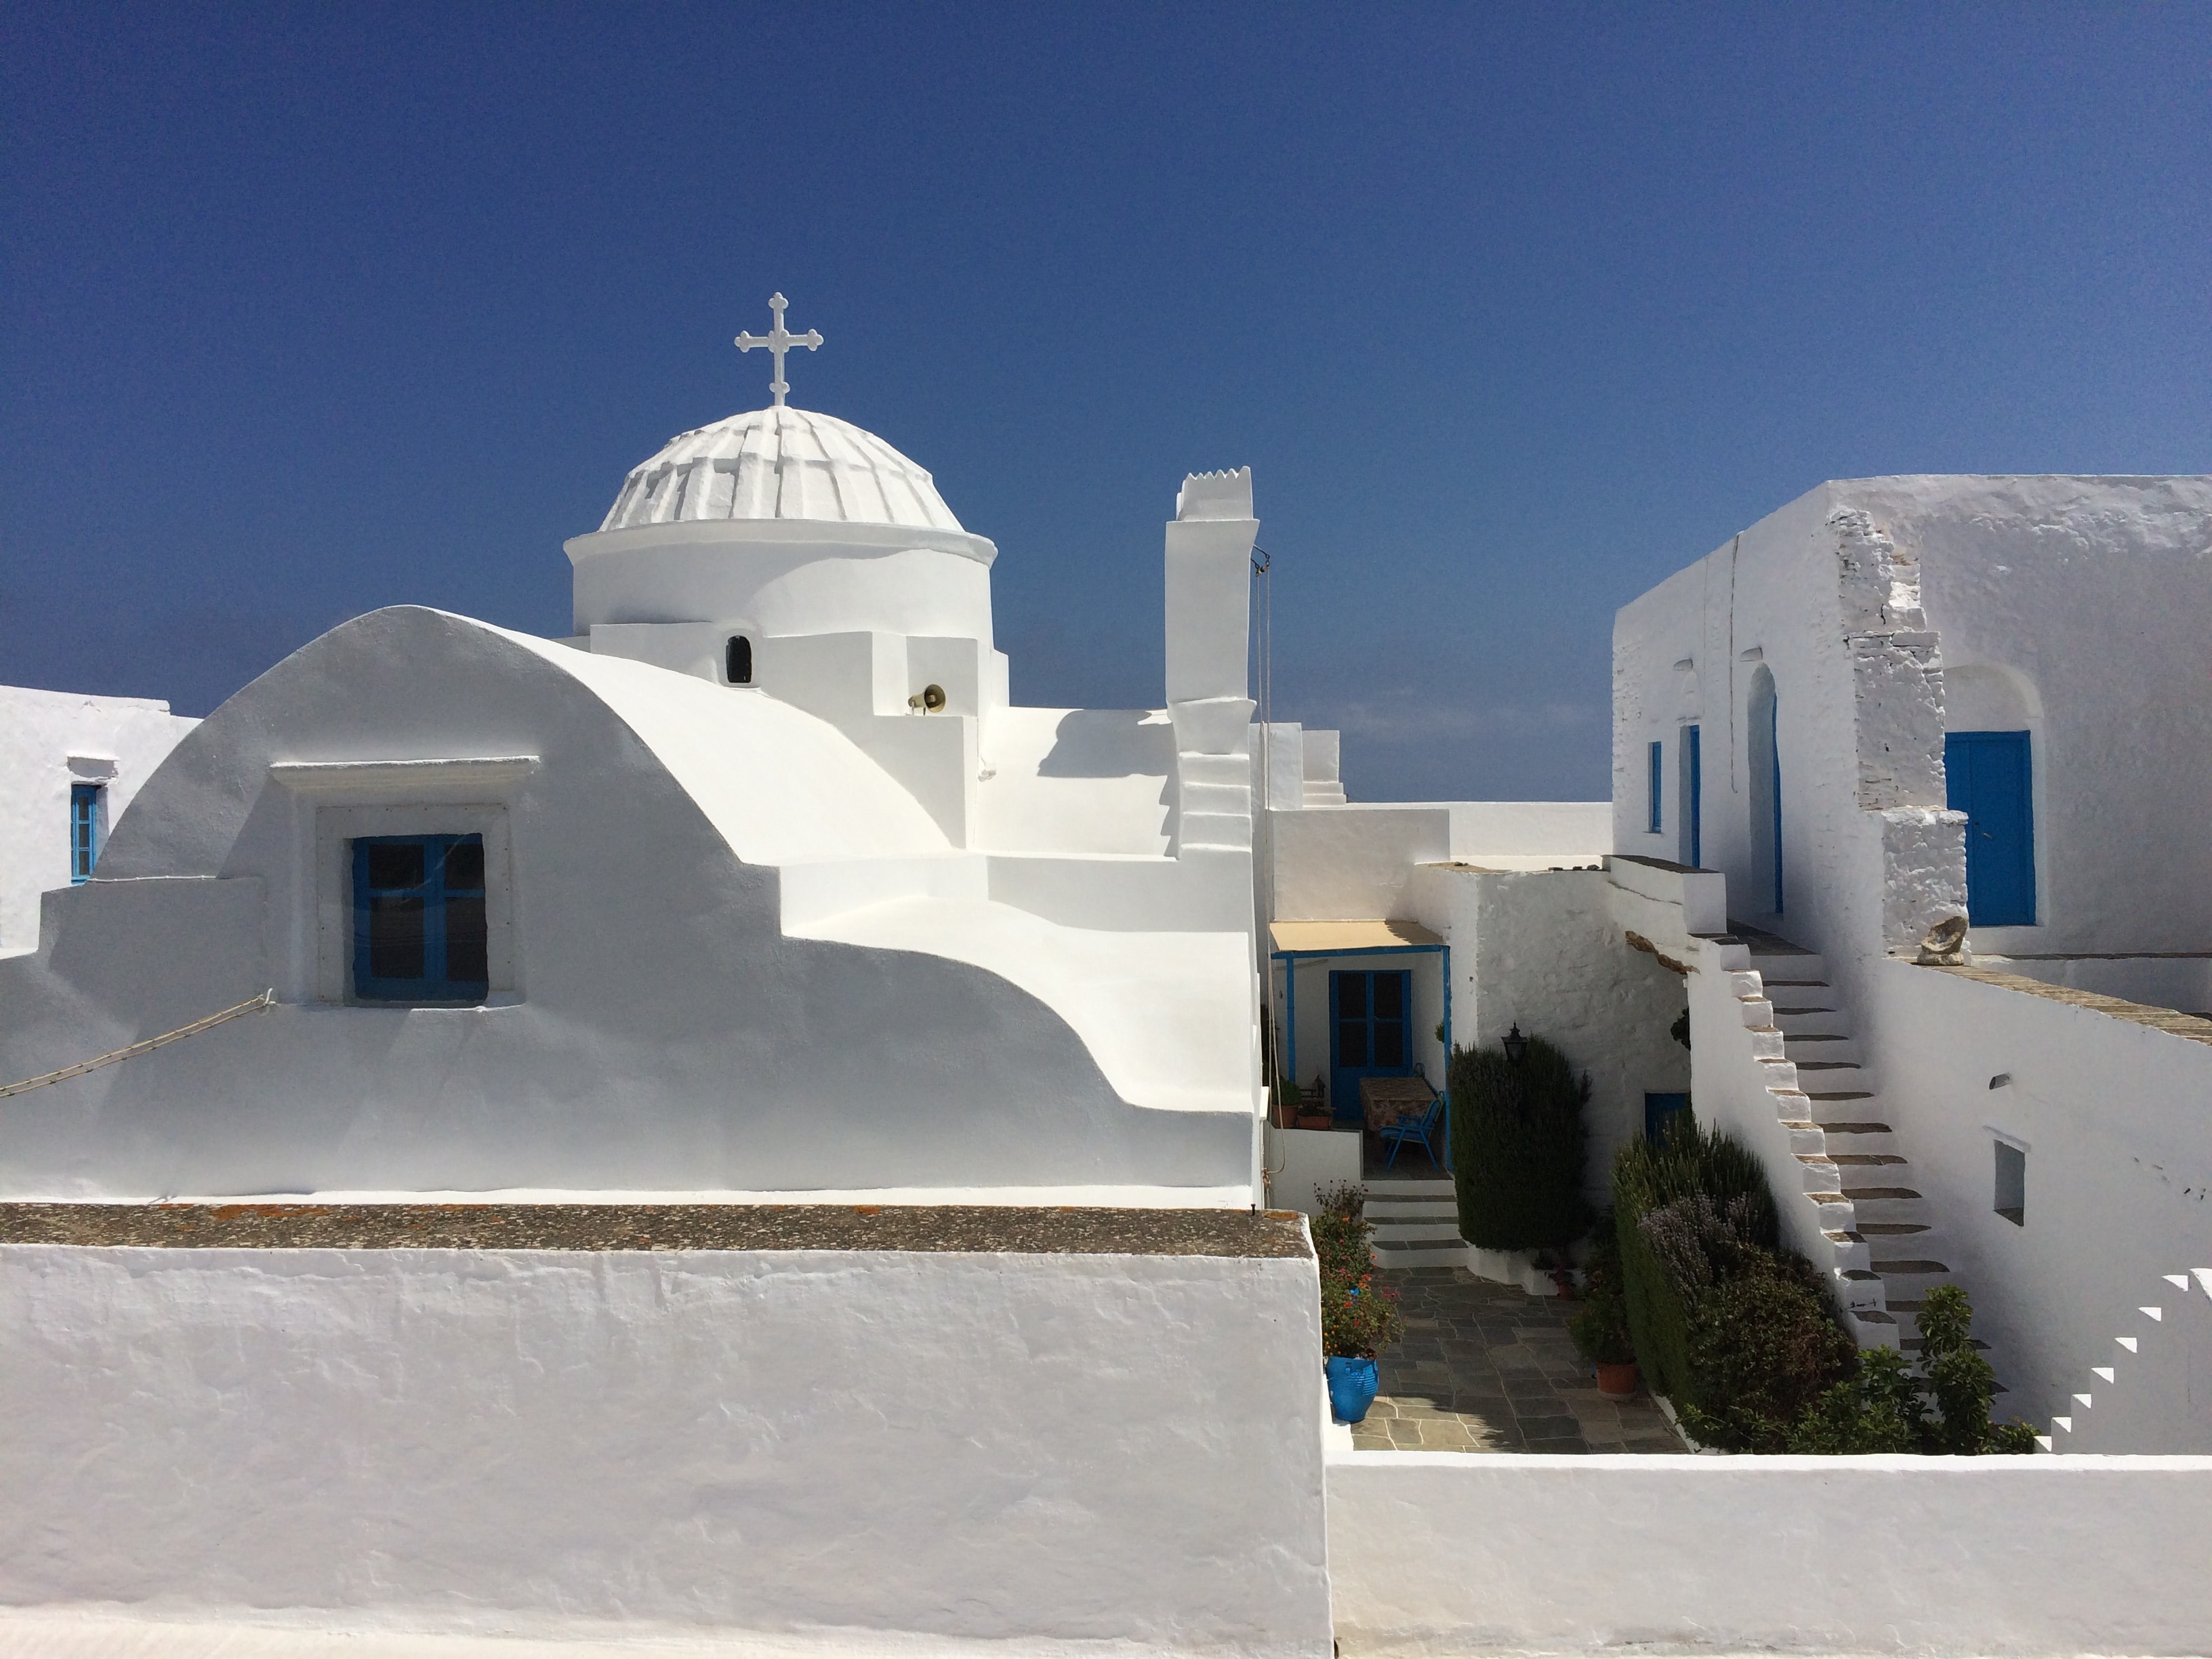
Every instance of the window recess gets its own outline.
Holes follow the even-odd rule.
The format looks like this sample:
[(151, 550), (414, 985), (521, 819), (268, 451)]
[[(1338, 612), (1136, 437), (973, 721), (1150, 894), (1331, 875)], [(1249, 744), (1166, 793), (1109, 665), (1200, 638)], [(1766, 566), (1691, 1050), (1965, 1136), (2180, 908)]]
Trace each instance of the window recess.
[(429, 835), (358, 836), (351, 841), (353, 871), (353, 990), (360, 1002), (480, 1003), (489, 990), (486, 870), (483, 835)]

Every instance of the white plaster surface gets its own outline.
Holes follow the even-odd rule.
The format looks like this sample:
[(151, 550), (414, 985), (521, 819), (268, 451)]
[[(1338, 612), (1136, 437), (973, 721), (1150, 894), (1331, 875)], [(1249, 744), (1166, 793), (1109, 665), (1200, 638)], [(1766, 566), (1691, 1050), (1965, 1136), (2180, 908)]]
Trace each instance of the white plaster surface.
[[(1220, 934), (1143, 934), (1080, 931), (983, 896), (927, 810), (833, 726), (776, 699), (406, 608), (357, 618), (293, 655), (198, 728), (112, 841), (95, 882), (51, 897), (40, 952), (0, 963), (0, 1073), (26, 1077), (167, 1030), (275, 985), (283, 1006), (126, 1064), (19, 1099), (0, 1155), (0, 1191), (42, 1196), (378, 1190), (1228, 1187), (1255, 1179), (1256, 1067), (1248, 909)], [(318, 814), (388, 805), (503, 813), (512, 843), (513, 992), (477, 1010), (353, 1007), (327, 1000), (319, 938), (344, 905), (315, 875)], [(440, 786), (403, 767), (395, 799), (369, 768), (359, 792), (300, 791), (270, 775), (272, 763), (538, 757), (526, 774)], [(785, 925), (778, 870), (802, 865), (811, 939)], [(1143, 1102), (1119, 1093), (1107, 1069), (1162, 1082)], [(1249, 903), (1249, 863), (1222, 872), (1222, 891)], [(932, 898), (949, 881), (976, 900)], [(1030, 986), (1079, 1003), (1056, 1011)]]
[[(1917, 1181), (1942, 1215), (1953, 1263), (1973, 1298), (1976, 1335), (1987, 1340), (2008, 1390), (2002, 1407), (2045, 1431), (2077, 1390), (2092, 1389), (2091, 1367), (2110, 1364), (2123, 1321), (2166, 1273), (2212, 1262), (2212, 1155), (2203, 1129), (2212, 1093), (2212, 1045), (2026, 993), (1890, 961), (1872, 975), (1868, 1024), (1883, 1076), (1882, 1108), (1910, 1152)], [(2027, 1146), (2025, 1224), (2016, 1225), (1994, 1211), (1994, 1142), (1999, 1133)], [(2169, 1444), (2105, 1444), (2098, 1449), (2154, 1452), (2180, 1449)]]
[(2212, 1528), (2212, 1458), (1808, 1458), (1336, 1452), (1327, 1462), (1336, 1628), (1344, 1656), (1635, 1652), (1960, 1655), (2201, 1654), (2212, 1624), (2212, 1578), (2202, 1571), (2203, 1540)]
[(1591, 1082), (1584, 1188), (1594, 1206), (1604, 1205), (1614, 1150), (1644, 1131), (1644, 1093), (1683, 1091), (1690, 1087), (1690, 1054), (1669, 1035), (1669, 1028), (1687, 1004), (1684, 979), (1626, 943), (1626, 929), (1614, 914), (1613, 878), (1602, 871), (1502, 872), (1439, 864), (1418, 870), (1413, 886), (1419, 921), (1452, 940), (1454, 1043), (1463, 1048), (1493, 1048), (1513, 1026), (1555, 1043)]
[(147, 780), (197, 721), (170, 714), (166, 702), (0, 686), (0, 955), (32, 950), (37, 945), (40, 893), (70, 883), (70, 787), (78, 782), (105, 787), (107, 830), (111, 834)]
[[(1317, 1313), (1311, 1260), (938, 1254), (148, 1250), (0, 1246), (0, 1369), (9, 1407), (0, 1431), (0, 1602), (24, 1615), (222, 1620), (428, 1635), (751, 1640), (815, 1651), (996, 1644), (1008, 1652), (1115, 1644), (1120, 1651), (1324, 1656), (1329, 1638), (1322, 1510)], [(40, 1624), (0, 1622), (0, 1642), (21, 1650)], [(395, 1654), (468, 1650), (394, 1644)]]
[(1322, 1213), (1317, 1194), (1320, 1191), (1338, 1185), (1360, 1183), (1363, 1178), (1362, 1134), (1347, 1131), (1282, 1128), (1271, 1124), (1265, 1132), (1267, 1203), (1273, 1207), (1297, 1210), (1310, 1217)]

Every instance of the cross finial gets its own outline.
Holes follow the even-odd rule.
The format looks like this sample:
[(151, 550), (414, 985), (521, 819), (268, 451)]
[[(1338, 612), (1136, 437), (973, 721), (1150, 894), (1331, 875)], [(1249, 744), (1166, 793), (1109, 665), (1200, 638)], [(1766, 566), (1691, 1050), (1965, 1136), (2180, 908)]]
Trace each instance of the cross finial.
[(785, 377), (784, 355), (795, 344), (814, 351), (823, 343), (819, 332), (811, 330), (804, 335), (793, 335), (785, 328), (783, 314), (788, 303), (781, 292), (772, 295), (769, 303), (775, 319), (771, 331), (764, 337), (743, 331), (733, 341), (742, 353), (761, 346), (769, 349), (775, 362), (775, 377), (771, 384), (775, 407), (784, 407), (789, 387)]

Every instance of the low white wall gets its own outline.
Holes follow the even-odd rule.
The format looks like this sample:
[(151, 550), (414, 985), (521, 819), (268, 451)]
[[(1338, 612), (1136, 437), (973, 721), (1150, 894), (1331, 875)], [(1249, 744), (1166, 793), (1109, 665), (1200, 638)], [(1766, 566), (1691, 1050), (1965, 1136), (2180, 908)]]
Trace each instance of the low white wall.
[(1973, 1459), (1523, 1455), (1336, 1452), (1327, 1467), (1335, 1622), (1343, 1655), (1643, 1651), (2072, 1655), (2087, 1653), (2201, 1654), (2212, 1624), (2212, 1577), (2203, 1571), (2204, 1538), (2212, 1534), (2212, 1458), (1996, 1457)]
[(1273, 841), (1273, 920), (1382, 919), (1409, 916), (1406, 890), (1415, 866), (1450, 858), (1450, 809), (1443, 805), (1364, 805), (1311, 807), (1267, 814)]
[(1344, 1183), (1359, 1184), (1363, 1177), (1363, 1134), (1348, 1131), (1282, 1129), (1269, 1124), (1266, 1130), (1266, 1200), (1270, 1207), (1295, 1210), (1310, 1216), (1320, 1214), (1317, 1190)]
[(1613, 804), (1609, 801), (1540, 802), (1481, 801), (1449, 803), (1450, 857), (1480, 863), (1486, 857), (1540, 858), (1557, 863), (1591, 863), (1612, 846)]
[(710, 1253), (108, 1249), (0, 1246), (0, 1606), (52, 1611), (119, 1603), (148, 1618), (239, 1618), (347, 1627), (527, 1635), (760, 1633), (842, 1649), (897, 1636), (1243, 1654), (1326, 1655), (1330, 1638), (1323, 1528), (1316, 1291), (1312, 1259), (819, 1251)]

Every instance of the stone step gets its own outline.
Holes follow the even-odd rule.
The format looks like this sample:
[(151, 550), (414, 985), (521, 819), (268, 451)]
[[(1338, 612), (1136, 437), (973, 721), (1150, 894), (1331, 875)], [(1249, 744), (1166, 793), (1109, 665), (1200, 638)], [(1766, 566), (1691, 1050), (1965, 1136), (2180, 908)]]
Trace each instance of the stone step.
[(1364, 1207), (1365, 1218), (1378, 1224), (1396, 1221), (1456, 1218), (1457, 1202), (1451, 1197), (1431, 1199), (1369, 1199)]
[(1883, 1221), (1862, 1221), (1856, 1228), (1859, 1233), (1869, 1239), (1909, 1237), (1929, 1233), (1933, 1229), (1925, 1223)]
[(1855, 1036), (1805, 1036), (1784, 1033), (1783, 1042), (1784, 1057), (1801, 1066), (1825, 1062), (1838, 1062), (1863, 1066), (1867, 1058)]
[[(1872, 1270), (1885, 1279), (1903, 1279), (1923, 1281), (1943, 1278), (1953, 1271), (1947, 1264), (1929, 1260), (1896, 1259), (1893, 1260), (1873, 1260), (1869, 1263)], [(1887, 1304), (1893, 1311), (1897, 1311), (1902, 1304), (1893, 1300)]]
[(1376, 1245), (1396, 1244), (1443, 1238), (1456, 1243), (1461, 1241), (1456, 1218), (1432, 1221), (1398, 1221), (1376, 1224), (1371, 1238)]
[(1412, 1240), (1387, 1244), (1378, 1241), (1373, 1244), (1371, 1254), (1376, 1265), (1387, 1267), (1461, 1266), (1466, 1263), (1468, 1247), (1462, 1240), (1456, 1239)]
[(1816, 1102), (1844, 1103), (1868, 1100), (1875, 1097), (1874, 1091), (1869, 1090), (1808, 1090), (1804, 1091), (1808, 1100)]
[(1421, 1199), (1456, 1196), (1455, 1182), (1449, 1176), (1403, 1177), (1395, 1176), (1379, 1176), (1368, 1179), (1364, 1184), (1368, 1200), (1370, 1203), (1379, 1200)]
[(1908, 1162), (1901, 1154), (1887, 1152), (1869, 1152), (1853, 1150), (1833, 1153), (1832, 1161), (1843, 1167), (1857, 1168), (1901, 1166)]
[(1847, 1019), (1840, 1010), (1798, 1006), (1790, 1000), (1795, 994), (1790, 988), (1769, 988), (1772, 1021), (1777, 1028), (1791, 1036), (1833, 1036), (1844, 1038), (1850, 1035)]

